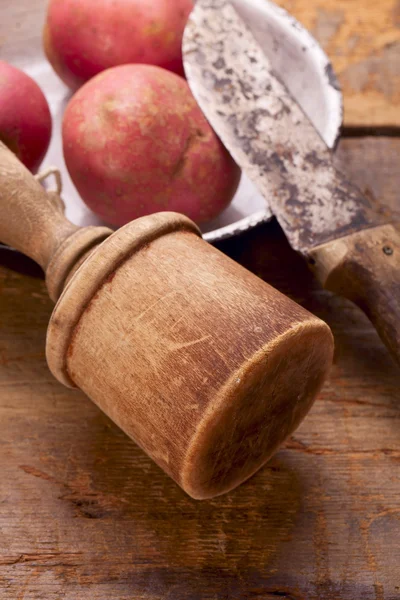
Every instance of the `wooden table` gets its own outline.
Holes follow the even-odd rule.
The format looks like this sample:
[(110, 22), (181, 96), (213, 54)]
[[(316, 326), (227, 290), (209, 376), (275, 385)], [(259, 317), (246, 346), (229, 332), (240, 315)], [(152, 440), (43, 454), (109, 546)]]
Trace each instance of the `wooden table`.
[[(0, 257), (0, 598), (10, 600), (165, 600), (276, 600), (400, 600), (400, 372), (364, 316), (350, 303), (321, 291), (300, 259), (290, 249), (277, 225), (273, 223), (221, 245), (221, 249), (328, 321), (336, 338), (335, 361), (331, 376), (306, 421), (270, 463), (239, 489), (213, 501), (193, 502), (81, 393), (63, 388), (49, 375), (44, 354), (46, 327), (52, 308), (42, 280), (28, 262), (4, 253)], [(357, 130), (340, 144), (339, 156), (352, 176), (369, 194), (391, 206), (400, 218), (400, 141), (391, 128), (391, 137), (364, 137), (357, 121)], [(304, 0), (304, 11), (318, 16), (324, 10), (325, 28), (340, 29), (322, 1)], [(382, 103), (380, 119), (370, 118), (369, 103), (359, 107), (359, 118), (369, 133), (372, 125), (387, 127), (385, 107)], [(368, 0), (338, 1), (344, 19), (358, 7), (370, 7)], [(386, 13), (386, 25), (391, 18), (394, 37), (398, 13), (389, 10), (391, 2), (381, 1), (375, 10)], [(303, 3), (295, 0), (286, 4), (297, 10)]]

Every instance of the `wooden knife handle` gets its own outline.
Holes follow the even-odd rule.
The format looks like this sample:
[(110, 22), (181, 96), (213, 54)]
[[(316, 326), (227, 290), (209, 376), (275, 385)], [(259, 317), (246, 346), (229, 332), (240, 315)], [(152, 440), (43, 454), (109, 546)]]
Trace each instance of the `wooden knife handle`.
[(400, 234), (393, 225), (385, 225), (362, 231), (315, 248), (309, 255), (309, 260), (318, 277), (325, 288), (341, 295), (355, 302), (368, 316), (377, 330), (381, 338), (397, 361), (400, 362)]
[(7, 147), (0, 141), (0, 241), (16, 248), (36, 261), (46, 272), (47, 287), (53, 300), (57, 299), (61, 292), (66, 279), (73, 266), (88, 249), (103, 240), (112, 232), (108, 228), (100, 227), (79, 228), (64, 217), (62, 200), (54, 193), (48, 193)]

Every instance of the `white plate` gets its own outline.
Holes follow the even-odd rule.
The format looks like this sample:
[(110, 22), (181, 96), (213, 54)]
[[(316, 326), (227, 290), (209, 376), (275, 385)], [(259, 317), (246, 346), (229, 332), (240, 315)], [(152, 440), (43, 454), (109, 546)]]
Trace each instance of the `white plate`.
[[(234, 0), (235, 6), (248, 24), (274, 66), (275, 70), (310, 118), (329, 147), (333, 148), (338, 137), (342, 121), (342, 98), (329, 60), (313, 37), (288, 13), (267, 0)], [(66, 216), (77, 225), (102, 224), (101, 220), (89, 210), (80, 198), (68, 174), (62, 157), (61, 138), (61, 119), (71, 93), (53, 72), (42, 51), (41, 35), (45, 16), (46, 0), (0, 0), (0, 57), (21, 68), (35, 79), (43, 90), (50, 104), (54, 125), (52, 141), (42, 167), (53, 165), (61, 170), (63, 185), (63, 198), (66, 204)], [(216, 241), (235, 235), (271, 218), (271, 213), (266, 202), (246, 176), (242, 176), (239, 188), (231, 204), (218, 218), (204, 226), (204, 238), (209, 241)]]

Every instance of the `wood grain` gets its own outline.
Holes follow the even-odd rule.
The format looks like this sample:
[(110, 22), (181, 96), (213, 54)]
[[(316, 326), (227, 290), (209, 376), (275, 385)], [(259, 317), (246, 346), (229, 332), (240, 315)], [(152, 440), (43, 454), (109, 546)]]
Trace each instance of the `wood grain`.
[[(24, 260), (0, 269), (0, 458), (0, 600), (74, 600), (85, 597), (95, 600), (176, 600), (275, 600), (398, 600), (400, 596), (400, 373), (365, 316), (354, 305), (319, 289), (303, 261), (291, 251), (278, 227), (274, 223), (221, 245), (222, 249), (330, 323), (336, 338), (335, 364), (330, 378), (304, 424), (272, 461), (244, 485), (224, 497), (205, 502), (192, 501), (81, 393), (65, 389), (50, 376), (45, 362), (44, 345), (47, 324), (52, 308), (42, 279), (25, 275), (31, 266)], [(376, 196), (384, 195), (393, 206), (396, 197), (387, 191), (400, 186), (400, 175), (392, 154), (400, 150), (400, 140), (346, 140), (339, 149), (355, 179), (370, 180)]]
[(378, 3), (373, 0), (277, 0), (277, 2), (300, 20), (314, 35), (322, 45), (332, 61), (342, 86), (345, 100), (345, 125), (349, 127), (399, 127), (400, 123), (400, 5), (399, 0), (382, 0)]

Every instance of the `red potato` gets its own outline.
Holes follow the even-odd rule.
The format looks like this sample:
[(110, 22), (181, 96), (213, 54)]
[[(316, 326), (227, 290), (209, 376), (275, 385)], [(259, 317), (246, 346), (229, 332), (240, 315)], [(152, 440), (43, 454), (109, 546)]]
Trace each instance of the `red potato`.
[(108, 70), (92, 79), (75, 94), (66, 109), (63, 124), (63, 147), (66, 164), (73, 181), (86, 204), (106, 222), (116, 225), (122, 225), (138, 217), (155, 212), (169, 210), (184, 213), (199, 224), (215, 217), (229, 204), (238, 185), (240, 171), (217, 137), (198, 106), (185, 80), (174, 74), (158, 67), (146, 65), (125, 65)]
[(130, 63), (140, 63), (157, 65), (183, 74), (181, 48), (183, 32), (188, 17), (193, 7), (193, 0), (50, 0), (44, 32), (44, 47), (48, 59), (59, 76), (68, 86), (75, 88), (107, 68)]
[(37, 171), (47, 151), (51, 138), (52, 124), (50, 110), (46, 99), (40, 88), (30, 77), (20, 70), (4, 61), (0, 61), (0, 140), (13, 151), (25, 166), (33, 172)]

